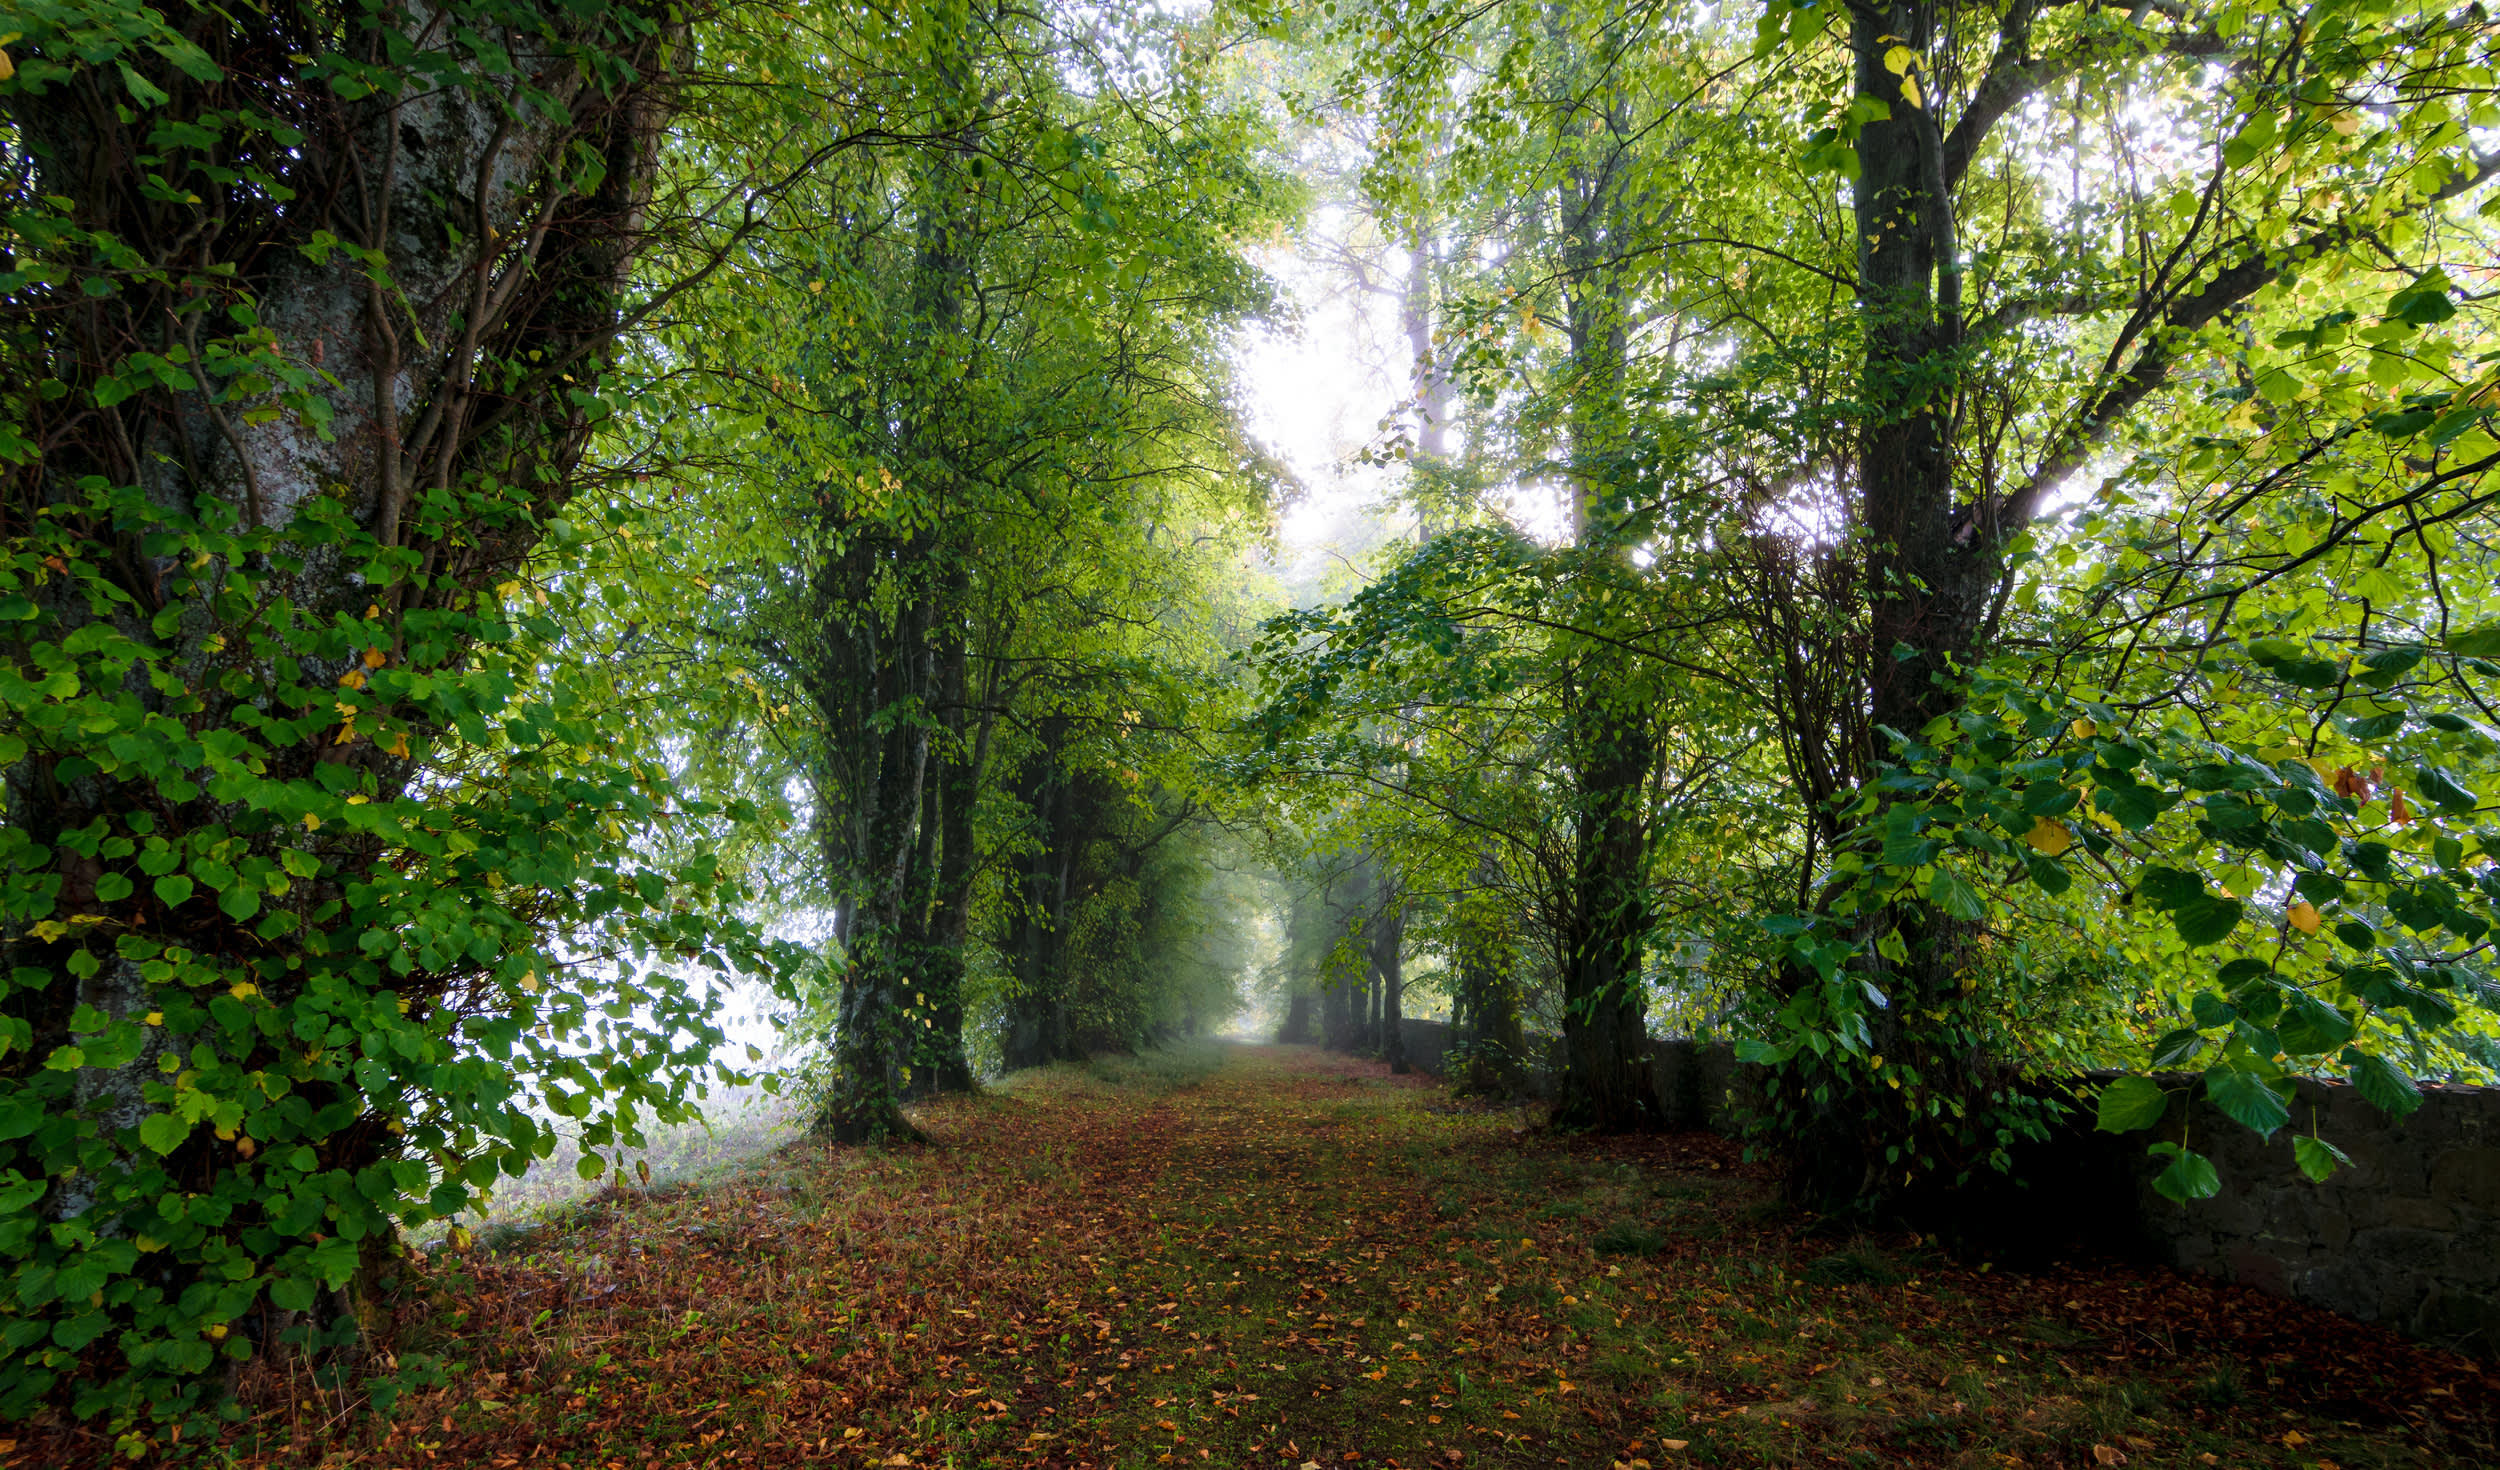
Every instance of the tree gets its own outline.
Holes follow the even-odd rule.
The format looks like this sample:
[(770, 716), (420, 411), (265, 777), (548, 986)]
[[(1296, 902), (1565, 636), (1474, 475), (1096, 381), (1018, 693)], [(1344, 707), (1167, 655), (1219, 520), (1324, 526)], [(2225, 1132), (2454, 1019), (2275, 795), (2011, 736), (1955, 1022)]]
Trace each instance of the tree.
[(586, 1168), (648, 1118), (685, 1117), (717, 1031), (678, 962), (761, 964), (753, 938), (712, 910), (736, 895), (716, 859), (683, 847), (670, 867), (637, 861), (629, 833), (692, 815), (617, 716), (538, 668), (562, 630), (534, 607), (529, 584), (638, 518), (585, 459), (616, 403), (618, 335), (705, 278), (809, 157), (764, 156), (745, 174), (680, 178), (661, 166), (662, 137), (717, 53), (743, 42), (719, 16), (600, 4), (251, 12), (41, 6), (21, 12), (6, 77), (8, 254), (0, 285), (8, 645), (7, 1056), (0, 1064), (0, 1244), (21, 1287), (0, 1411), (21, 1415), (56, 1393), (123, 1428), (188, 1411), (216, 1359), (356, 1339), (350, 1284), (392, 1248), (398, 1226), (453, 1210), (554, 1143), (534, 1104), (582, 1121)]

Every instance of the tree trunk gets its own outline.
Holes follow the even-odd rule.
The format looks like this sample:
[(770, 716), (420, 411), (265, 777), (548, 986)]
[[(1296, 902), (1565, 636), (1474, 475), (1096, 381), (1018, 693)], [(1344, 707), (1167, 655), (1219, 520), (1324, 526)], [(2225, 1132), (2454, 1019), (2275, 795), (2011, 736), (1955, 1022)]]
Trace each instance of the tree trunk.
[(975, 1083), (963, 1036), (965, 1012), (962, 989), (975, 883), (979, 870), (974, 819), (993, 730), (992, 689), (983, 689), (979, 709), (968, 708), (968, 642), (961, 630), (953, 630), (944, 641), (941, 652), (941, 696), (949, 738), (941, 760), (939, 834), (933, 917), (923, 977), (930, 1026), (924, 1058), (925, 1091), (970, 1091)]
[[(1649, 926), (1646, 788), (1656, 749), (1633, 655), (1593, 639), (1573, 654), (1562, 731), (1572, 782), (1575, 887), (1562, 967), (1563, 1068), (1552, 1122), (1559, 1127), (1611, 1132), (1656, 1128), (1663, 1121), (1647, 1046), (1641, 955)], [(1624, 119), (1610, 112), (1604, 119), (1618, 139), (1572, 176), (1563, 253), (1573, 395), (1569, 423), (1575, 547), (1585, 577), (1603, 583), (1622, 547), (1627, 500), (1613, 469), (1627, 429), (1623, 389), (1628, 345), (1620, 261), (1613, 256), (1625, 203)]]
[(1650, 918), (1646, 887), (1647, 839), (1642, 805), (1653, 755), (1645, 721), (1609, 707), (1605, 696), (1592, 689), (1569, 715), (1578, 734), (1574, 754), (1577, 893), (1564, 960), (1562, 1019), (1564, 1062), (1553, 1119), (1557, 1127), (1611, 1132), (1657, 1128), (1663, 1121), (1646, 1035), (1642, 957)]
[[(335, 958), (361, 937), (332, 931), (349, 888), (401, 882), (406, 833), (306, 815), (308, 795), (388, 811), (416, 782), (453, 715), (413, 680), (456, 695), (489, 609), (571, 497), (592, 421), (574, 385), (595, 383), (610, 361), (628, 269), (644, 244), (671, 57), (684, 54), (683, 25), (658, 17), (640, 42), (594, 38), (558, 10), (451, 36), (440, 15), (417, 5), (284, 14), (181, 10), (176, 23), (216, 78), (206, 82), (142, 45), (8, 98), (14, 265), (41, 229), (112, 245), (97, 257), (55, 250), (0, 306), (0, 363), (9, 384), (0, 508), (12, 551), (61, 547), (23, 586), (33, 606), (0, 640), (8, 669), (71, 668), (33, 650), (113, 633), (139, 652), (128, 662), (83, 667), (85, 695), (120, 700), (112, 728), (195, 753), (161, 779), (57, 722), (9, 739), (4, 857), (15, 873), (4, 950), (14, 984), (0, 1166), (49, 1183), (40, 1210), (100, 1237), (145, 1233), (135, 1214), (259, 1171), (233, 1125), (152, 1106), (178, 1055), (242, 1069), (296, 1108), (313, 1191), (448, 1140), (436, 1123), (403, 1132), (402, 1057), (386, 1051), (360, 1073), (321, 1076), (283, 1029), (202, 1034), (188, 1049), (154, 1018), (192, 1006), (124, 946), (187, 955), (198, 975), (249, 976), (259, 1018), (313, 1026), (310, 1005), (404, 1017), (450, 1060), (446, 1001), (492, 968), (459, 955), (353, 973)], [(129, 855), (142, 839), (178, 859), (196, 836), (227, 875), (319, 869), (320, 878), (172, 898)], [(381, 72), (379, 90), (299, 86), (284, 55), (298, 50)], [(500, 47), (552, 100), (515, 108), (475, 69), (473, 47)], [(180, 1297), (202, 1278), (187, 1243), (154, 1258), (145, 1293)], [(271, 1234), (260, 1214), (223, 1201), (184, 1234)], [(217, 167), (159, 158), (179, 133), (218, 137)], [(213, 1279), (259, 1282), (246, 1263), (276, 1246), (225, 1255)], [(579, 42), (615, 68), (594, 87), (569, 56)], [(143, 352), (168, 365), (135, 387), (121, 371)], [(142, 1148), (140, 1124), (167, 1120), (179, 1133)], [(137, 1334), (122, 1343), (135, 1360), (166, 1345)], [(502, 1102), (470, 1094), (460, 1115), (485, 1116)], [(135, 1028), (117, 1056), (98, 1031)]]
[(905, 916), (913, 885), (930, 741), (922, 712), (930, 657), (925, 648), (929, 605), (924, 600), (898, 618), (889, 656), (878, 661), (875, 683), (885, 695), (878, 712), (884, 731), (867, 743), (875, 752), (872, 779), (864, 786), (865, 809), (852, 825), (864, 841), (850, 857), (849, 879), (861, 895), (847, 939), (835, 1024), (836, 1083), (818, 1125), (841, 1142), (875, 1142), (888, 1137), (919, 1137), (900, 1109), (917, 1026), (913, 1007), (914, 936)]
[(1309, 1044), (1313, 1039), (1313, 997), (1308, 990), (1297, 988), (1290, 993), (1286, 1015), (1276, 1038), (1280, 1044)]
[(1394, 884), (1383, 887), (1384, 908), (1373, 916), (1369, 958), (1381, 994), (1380, 1055), (1388, 1062), (1394, 1075), (1411, 1072), (1405, 1048), (1402, 1024), (1402, 967), (1405, 915)]
[(1498, 893), (1502, 875), (1496, 860), (1489, 852), (1478, 860), (1476, 891), (1463, 898), (1452, 962), (1454, 967), (1452, 1036), (1458, 1060), (1449, 1077), (1459, 1094), (1516, 1097), (1526, 1090), (1525, 1039), (1519, 1008), (1513, 941), (1506, 926), (1493, 922), (1487, 913), (1488, 895)]

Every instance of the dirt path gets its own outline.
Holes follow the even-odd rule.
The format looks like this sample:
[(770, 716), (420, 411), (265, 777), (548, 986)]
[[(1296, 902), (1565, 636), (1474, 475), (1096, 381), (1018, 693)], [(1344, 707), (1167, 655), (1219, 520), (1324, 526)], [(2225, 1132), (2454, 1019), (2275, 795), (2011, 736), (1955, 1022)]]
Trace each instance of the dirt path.
[[(1801, 1241), (1728, 1142), (1704, 1136), (1588, 1143), (1526, 1131), (1521, 1115), (1452, 1104), (1432, 1082), (1303, 1048), (1210, 1047), (1051, 1072), (927, 1110), (930, 1146), (882, 1153), (802, 1147), (716, 1188), (607, 1200), (557, 1229), (436, 1258), (418, 1273), (395, 1338), (407, 1391), (378, 1422), (298, 1381), (256, 1380), (246, 1458), (359, 1466), (520, 1465), (1275, 1466), (2066, 1465), (2457, 1465), (2487, 1458), (2498, 1380), (2471, 1364), (2259, 1297), (2161, 1273), (2100, 1270), (2031, 1277), (1953, 1267), (1907, 1241)], [(61, 1443), (28, 1443), (6, 1464), (60, 1464)]]

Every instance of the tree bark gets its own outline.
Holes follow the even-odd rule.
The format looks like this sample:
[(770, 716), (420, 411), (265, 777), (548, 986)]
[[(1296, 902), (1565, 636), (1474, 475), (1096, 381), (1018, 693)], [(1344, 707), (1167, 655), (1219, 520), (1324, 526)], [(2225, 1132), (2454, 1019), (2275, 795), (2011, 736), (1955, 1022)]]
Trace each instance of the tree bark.
[[(592, 419), (577, 395), (611, 364), (631, 267), (643, 247), (681, 22), (663, 17), (629, 44), (550, 10), (457, 42), (422, 4), (332, 11), (180, 12), (179, 31), (218, 71), (205, 82), (143, 46), (7, 100), (12, 203), (11, 265), (24, 267), (39, 215), (139, 260), (46, 251), (66, 276), (14, 286), (0, 308), (11, 452), (0, 466), (0, 520), (13, 546), (40, 529), (68, 551), (28, 588), (37, 613), (0, 634), (0, 662), (27, 670), (33, 643), (117, 632), (154, 662), (114, 670), (122, 702), (157, 739), (249, 753), (252, 795), (221, 794), (219, 781), (139, 781), (91, 759), (103, 746), (40, 737), (4, 773), (12, 900), (0, 941), (15, 986), (6, 1011), (29, 1028), (2, 1063), (11, 1112), (50, 1085), (37, 1068), (81, 1037), (103, 1054), (82, 1016), (120, 1027), (177, 1007), (107, 935), (178, 946), (205, 970), (257, 976), (257, 1004), (292, 1011), (317, 973), (345, 1015), (374, 1006), (439, 1027), (488, 964), (457, 955), (345, 980), (335, 959), (340, 898), (408, 851), (370, 828), (276, 815), (272, 790), (352, 791), (378, 813), (414, 788), (447, 721), (439, 706), (366, 695), (369, 668), (458, 677), (475, 645), (468, 620), (521, 565), (574, 494)], [(201, 1119), (171, 1148), (136, 1144), (164, 1059), (205, 1053), (283, 1087), (300, 1051), (284, 1035), (181, 1038), (150, 1022), (135, 1049), (109, 1064), (75, 1066), (48, 1116), (8, 1122), (0, 1165), (53, 1181), (37, 1208), (107, 1237), (127, 1232), (110, 1189), (146, 1177), (150, 1199), (201, 1199), (217, 1180), (251, 1172), (252, 1140)], [(400, 1089), (358, 1078), (295, 1086), (324, 1179), (342, 1179), (424, 1147), (389, 1104)], [(311, 858), (322, 878), (272, 886), (238, 919), (210, 896), (162, 898), (119, 833), (177, 852), (198, 836), (234, 871)], [(371, 65), (388, 83), (360, 98), (297, 82), (299, 51)], [(533, 109), (465, 66), (469, 44), (499, 46), (556, 101)], [(191, 172), (153, 156), (202, 120), (242, 153)], [(197, 1270), (182, 1246), (156, 1258), (145, 1291), (173, 1296), (236, 1273)], [(270, 1233), (267, 1219), (218, 1205), (215, 1237)], [(145, 387), (111, 380), (141, 353), (170, 364)], [(615, 67), (598, 86), (570, 58), (578, 42)], [(234, 555), (185, 554), (187, 538), (238, 536)], [(48, 914), (96, 925), (46, 939)], [(136, 492), (106, 513), (95, 486)]]
[(1380, 901), (1369, 923), (1369, 960), (1382, 999), (1378, 1039), (1379, 1053), (1397, 1075), (1411, 1072), (1405, 1048), (1402, 1024), (1403, 953), (1405, 914), (1395, 882), (1382, 885)]

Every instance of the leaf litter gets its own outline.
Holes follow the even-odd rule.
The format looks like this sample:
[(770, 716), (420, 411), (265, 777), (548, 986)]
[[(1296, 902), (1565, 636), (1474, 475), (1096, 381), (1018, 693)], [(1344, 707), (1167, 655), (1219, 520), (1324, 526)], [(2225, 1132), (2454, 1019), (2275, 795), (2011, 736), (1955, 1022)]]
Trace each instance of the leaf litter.
[[(1707, 1135), (1575, 1140), (1526, 1129), (1519, 1110), (1453, 1105), (1434, 1082), (1303, 1048), (1201, 1046), (1116, 1063), (1053, 1068), (919, 1111), (929, 1145), (880, 1153), (802, 1143), (710, 1187), (612, 1192), (539, 1230), (417, 1258), (375, 1351), (450, 1359), (449, 1382), (407, 1393), (383, 1416), (297, 1375), (246, 1374), (247, 1421), (219, 1444), (167, 1447), (221, 1463), (325, 1467), (771, 1465), (1096, 1467), (1162, 1465), (1319, 1467), (1788, 1465), (2377, 1467), (2490, 1461), (2500, 1381), (2489, 1366), (2248, 1290), (2164, 1270), (2089, 1263), (2029, 1275), (1952, 1262), (1905, 1235), (1835, 1244), (1808, 1236), (1732, 1142)], [(108, 1444), (64, 1429), (0, 1446), (10, 1467), (101, 1461)]]

